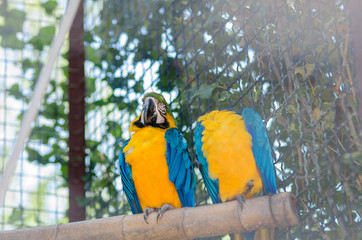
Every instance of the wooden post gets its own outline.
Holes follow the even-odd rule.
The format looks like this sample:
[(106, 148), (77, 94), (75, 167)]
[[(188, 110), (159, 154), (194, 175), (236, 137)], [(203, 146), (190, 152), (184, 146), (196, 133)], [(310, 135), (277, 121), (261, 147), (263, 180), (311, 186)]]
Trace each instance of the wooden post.
[(261, 228), (265, 228), (295, 225), (299, 223), (299, 216), (296, 197), (290, 193), (281, 193), (276, 195), (260, 197), (246, 200), (242, 211), (237, 201), (233, 201), (219, 204), (209, 205), (192, 208), (184, 208), (167, 211), (160, 220), (158, 224), (156, 222), (156, 212), (149, 215), (149, 224), (145, 223), (142, 214), (132, 215), (125, 215), (101, 219), (57, 225), (44, 227), (0, 232), (0, 239), (5, 240), (38, 240), (47, 239), (64, 240), (68, 239), (81, 240), (97, 239), (98, 240), (126, 239), (188, 239), (220, 235), (231, 233), (247, 232)]
[(85, 220), (86, 215), (84, 206), (80, 206), (77, 198), (85, 198), (85, 182), (81, 179), (85, 174), (85, 137), (84, 130), (85, 122), (84, 118), (85, 112), (85, 91), (84, 54), (83, 36), (84, 31), (83, 26), (83, 1), (81, 1), (70, 31), (69, 38), (69, 51), (68, 55), (69, 67), (69, 85), (68, 83), (69, 107), (68, 121), (69, 131), (69, 138), (68, 142), (69, 150), (68, 178), (69, 194), (69, 209), (68, 213), (70, 222)]

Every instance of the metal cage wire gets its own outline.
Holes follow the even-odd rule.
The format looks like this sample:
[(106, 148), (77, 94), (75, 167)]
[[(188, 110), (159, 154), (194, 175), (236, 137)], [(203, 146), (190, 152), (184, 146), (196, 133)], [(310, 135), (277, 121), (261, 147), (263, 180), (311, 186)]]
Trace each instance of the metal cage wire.
[[(360, 220), (357, 197), (360, 190), (360, 181), (355, 185), (353, 180), (359, 178), (358, 172), (360, 149), (356, 108), (357, 96), (353, 80), (353, 67), (348, 18), (344, 2), (321, 1), (317, 3), (289, 1), (245, 1), (241, 3), (236, 1), (144, 1), (105, 1), (97, 26), (88, 28), (90, 33), (102, 47), (89, 46), (99, 53), (101, 64), (92, 67), (100, 72), (99, 83), (106, 82), (111, 95), (108, 100), (115, 101), (116, 107), (112, 109), (111, 118), (103, 118), (104, 122), (116, 121), (116, 128), (121, 129), (108, 149), (113, 152), (115, 161), (121, 145), (116, 139), (128, 139), (127, 125), (139, 113), (138, 100), (145, 92), (152, 91), (164, 92), (178, 120), (178, 125), (188, 140), (193, 158), (193, 131), (197, 117), (213, 109), (231, 109), (238, 111), (247, 106), (255, 107), (265, 121), (275, 154), (279, 191), (291, 191), (296, 193), (300, 200), (302, 225), (298, 227), (278, 229), (278, 238), (324, 238), (357, 237)], [(211, 203), (200, 180), (197, 188), (198, 204)]]
[[(145, 92), (154, 91), (163, 93), (177, 119), (177, 124), (188, 141), (194, 163), (193, 133), (198, 116), (215, 109), (230, 109), (238, 111), (247, 106), (255, 108), (264, 120), (275, 155), (278, 191), (290, 191), (298, 195), (301, 212), (301, 226), (277, 229), (277, 239), (358, 239), (361, 220), (359, 198), (362, 187), (360, 170), (361, 144), (356, 106), (358, 97), (354, 75), (353, 50), (351, 44), (348, 14), (344, 1), (238, 1), (166, 1), (103, 0), (99, 1), (85, 1), (85, 28), (84, 41), (86, 53), (86, 129), (87, 151), (86, 197), (78, 201), (86, 206), (88, 218), (111, 216), (130, 212), (122, 187), (116, 162), (123, 142), (129, 138), (128, 125), (140, 112), (140, 100)], [(196, 192), (198, 205), (211, 203), (197, 169), (198, 180)], [(62, 169), (67, 159), (57, 162)], [(67, 107), (64, 98), (58, 105)], [(49, 146), (56, 146), (59, 142), (51, 142)], [(12, 87), (4, 85), (4, 90)], [(45, 119), (51, 118), (43, 113)], [(61, 88), (56, 88), (62, 94)]]
[[(60, 2), (52, 7), (39, 1), (5, 1), (0, 4), (0, 53), (0, 72), (1, 82), (0, 99), (1, 130), (1, 156), (0, 160), (1, 164), (0, 173), (4, 170), (5, 165), (16, 139), (16, 135), (19, 130), (21, 116), (27, 108), (35, 81), (46, 56), (45, 51), (49, 50), (49, 45), (60, 17), (64, 13), (65, 2)], [(42, 116), (34, 123), (31, 140), (26, 143), (25, 150), (21, 153), (18, 166), (14, 177), (6, 195), (4, 206), (1, 206), (0, 221), (2, 230), (48, 225), (66, 221), (66, 214), (68, 194), (64, 185), (64, 178), (59, 177), (60, 165), (47, 165), (45, 159), (52, 161), (58, 157), (48, 155), (52, 145), (59, 139), (66, 139), (68, 133), (61, 131), (56, 135), (51, 127), (64, 123), (60, 116), (65, 113), (53, 103), (41, 108)], [(46, 101), (62, 102), (64, 92), (56, 86), (65, 82), (62, 66), (66, 63), (61, 56), (57, 61), (57, 67), (53, 72), (51, 86), (48, 92)], [(58, 146), (64, 146), (60, 140)]]

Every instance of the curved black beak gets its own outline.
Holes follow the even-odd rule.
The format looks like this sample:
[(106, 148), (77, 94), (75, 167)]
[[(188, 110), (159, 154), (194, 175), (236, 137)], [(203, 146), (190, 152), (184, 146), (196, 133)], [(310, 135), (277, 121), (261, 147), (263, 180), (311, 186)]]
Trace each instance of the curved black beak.
[(155, 124), (157, 120), (156, 107), (155, 103), (154, 102), (151, 98), (147, 98), (144, 103), (143, 110), (143, 119), (142, 119), (144, 124), (150, 124), (154, 123)]

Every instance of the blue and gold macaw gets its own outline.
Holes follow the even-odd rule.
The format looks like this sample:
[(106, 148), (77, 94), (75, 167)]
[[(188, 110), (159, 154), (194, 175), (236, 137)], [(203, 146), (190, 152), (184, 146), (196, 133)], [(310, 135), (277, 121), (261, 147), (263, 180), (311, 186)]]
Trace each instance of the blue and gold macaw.
[(162, 95), (155, 93), (146, 93), (143, 99), (143, 109), (140, 115), (131, 124), (129, 131), (133, 133), (130, 139), (125, 142), (121, 151), (119, 158), (120, 169), (123, 188), (133, 213), (144, 213), (144, 218), (146, 222), (149, 212), (158, 211), (157, 221), (167, 209), (184, 207), (186, 206), (191, 207), (195, 206), (195, 197), (194, 192), (196, 181), (191, 160), (189, 156), (187, 143), (181, 132), (176, 127), (175, 120), (165, 100)]
[[(245, 199), (267, 194), (273, 194), (277, 192), (275, 169), (273, 163), (272, 151), (266, 129), (262, 120), (256, 111), (251, 108), (245, 108), (242, 112), (242, 116), (230, 111), (213, 111), (203, 116), (199, 117), (194, 136), (196, 155), (199, 162), (200, 171), (202, 175), (205, 185), (214, 204), (230, 200), (237, 199), (242, 206)], [(243, 235), (247, 239), (254, 239), (255, 235), (255, 231)]]

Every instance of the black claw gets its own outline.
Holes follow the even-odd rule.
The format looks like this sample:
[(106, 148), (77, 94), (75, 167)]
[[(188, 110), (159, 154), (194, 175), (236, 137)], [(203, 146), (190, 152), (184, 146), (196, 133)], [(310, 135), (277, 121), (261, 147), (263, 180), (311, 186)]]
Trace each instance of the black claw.
[(243, 206), (245, 202), (245, 196), (243, 195), (237, 195), (237, 197), (236, 198), (240, 206), (242, 212), (243, 209)]
[(174, 209), (174, 207), (173, 206), (168, 204), (164, 204), (163, 206), (157, 209), (158, 214), (157, 217), (156, 221), (158, 224), (159, 219), (161, 219), (163, 215), (167, 210)]
[(250, 189), (251, 190), (254, 186), (254, 184), (252, 180), (250, 181), (248, 181), (247, 184), (248, 189)]
[(148, 216), (150, 213), (155, 211), (155, 209), (147, 207), (144, 211), (143, 215), (144, 217), (144, 221), (148, 224), (149, 224), (148, 220)]
[(161, 219), (163, 214), (163, 212), (162, 207), (161, 207), (157, 209), (158, 214), (157, 215), (156, 221), (158, 224), (159, 219)]
[(156, 223), (158, 224), (159, 219), (163, 216), (159, 213), (157, 214)]
[(148, 216), (144, 213), (144, 221), (148, 224), (149, 224), (147, 220)]
[(249, 180), (251, 181), (248, 181), (246, 185), (247, 189), (241, 194), (236, 196), (236, 198), (241, 208), (241, 210), (243, 210), (243, 206), (245, 202), (246, 198), (246, 195), (251, 191), (254, 186), (253, 180)]
[(247, 188), (243, 194), (245, 196), (251, 191), (254, 186), (253, 180), (249, 180), (251, 181), (248, 181), (246, 185), (247, 187)]

